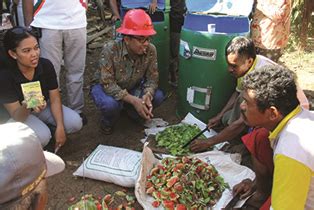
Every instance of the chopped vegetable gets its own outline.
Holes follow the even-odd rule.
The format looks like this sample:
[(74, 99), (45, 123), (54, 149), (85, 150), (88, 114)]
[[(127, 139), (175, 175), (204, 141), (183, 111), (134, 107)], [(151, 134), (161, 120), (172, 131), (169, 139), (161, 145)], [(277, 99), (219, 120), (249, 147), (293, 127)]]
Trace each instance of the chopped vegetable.
[(98, 210), (97, 205), (99, 202), (98, 200), (94, 199), (92, 195), (90, 194), (88, 195), (86, 195), (82, 196), (81, 200), (75, 204), (69, 207), (68, 210), (84, 210), (82, 209), (91, 210)]
[[(68, 210), (106, 210), (119, 209), (134, 210), (133, 206), (136, 200), (134, 196), (128, 195), (124, 192), (122, 191), (118, 191), (112, 194), (106, 194), (102, 199), (101, 195), (96, 197), (90, 194), (82, 196), (81, 200), (75, 204), (69, 207)], [(73, 198), (70, 199), (73, 200)], [(115, 198), (116, 195), (116, 200)], [(74, 199), (75, 201), (75, 196)]]
[(155, 207), (162, 205), (167, 209), (202, 209), (206, 207), (215, 205), (221, 196), (223, 191), (229, 187), (218, 173), (214, 166), (206, 163), (197, 158), (191, 158), (184, 156), (185, 157), (169, 158), (164, 158), (161, 162), (161, 164), (156, 165), (151, 171), (150, 175), (147, 176), (146, 187), (146, 193), (152, 196), (155, 200), (151, 205)]

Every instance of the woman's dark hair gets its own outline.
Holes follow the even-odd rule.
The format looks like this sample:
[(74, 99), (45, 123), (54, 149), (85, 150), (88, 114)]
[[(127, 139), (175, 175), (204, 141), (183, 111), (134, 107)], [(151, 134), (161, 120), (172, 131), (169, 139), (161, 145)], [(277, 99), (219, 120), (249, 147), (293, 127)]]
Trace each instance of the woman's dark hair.
[(30, 28), (27, 28), (18, 26), (7, 30), (7, 31), (4, 36), (3, 41), (3, 47), (1, 47), (0, 51), (1, 57), (0, 61), (1, 65), (1, 69), (4, 68), (2, 69), (10, 68), (16, 66), (16, 61), (9, 55), (8, 51), (10, 50), (15, 51), (15, 50), (22, 41), (27, 38), (32, 36), (36, 38), (35, 34), (34, 34)]
[(7, 31), (4, 36), (3, 43), (4, 48), (7, 53), (10, 50), (14, 51), (23, 40), (32, 36), (35, 38), (37, 37), (35, 36), (30, 28), (20, 27), (22, 26), (18, 26), (13, 28), (12, 28)]
[(247, 58), (251, 58), (255, 59), (256, 57), (256, 51), (255, 46), (252, 40), (246, 37), (242, 36), (237, 36), (239, 37), (235, 37), (228, 42), (225, 48), (225, 54), (226, 58), (229, 54), (233, 53), (239, 55), (239, 57)]
[(259, 110), (263, 112), (268, 108), (272, 106), (276, 107), (282, 114), (284, 117), (288, 114), (300, 104), (297, 97), (297, 89), (295, 80), (296, 78), (295, 73), (279, 65), (266, 65), (266, 66), (256, 69), (252, 71), (243, 78), (243, 87), (246, 91), (248, 89), (254, 91), (256, 103)]

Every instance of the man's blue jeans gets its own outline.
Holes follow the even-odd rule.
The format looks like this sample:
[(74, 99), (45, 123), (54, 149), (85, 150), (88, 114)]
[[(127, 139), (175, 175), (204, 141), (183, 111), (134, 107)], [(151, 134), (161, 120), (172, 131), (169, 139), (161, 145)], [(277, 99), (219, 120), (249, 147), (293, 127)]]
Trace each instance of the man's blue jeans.
[[(113, 98), (113, 97), (108, 95), (105, 93), (101, 84), (95, 84), (91, 89), (91, 96), (95, 103), (97, 108), (101, 111), (102, 115), (102, 122), (106, 126), (113, 126), (119, 117), (121, 111), (124, 107), (127, 108), (128, 113), (130, 117), (136, 120), (140, 119), (141, 118), (136, 111), (132, 105), (126, 104), (122, 101), (118, 101)], [(157, 89), (155, 92), (154, 97), (152, 102), (154, 108), (158, 107), (162, 102), (165, 98), (164, 94), (161, 90)], [(134, 95), (135, 89), (134, 89), (129, 92), (129, 93), (133, 95)], [(142, 97), (143, 93), (144, 92), (141, 92), (140, 97)]]

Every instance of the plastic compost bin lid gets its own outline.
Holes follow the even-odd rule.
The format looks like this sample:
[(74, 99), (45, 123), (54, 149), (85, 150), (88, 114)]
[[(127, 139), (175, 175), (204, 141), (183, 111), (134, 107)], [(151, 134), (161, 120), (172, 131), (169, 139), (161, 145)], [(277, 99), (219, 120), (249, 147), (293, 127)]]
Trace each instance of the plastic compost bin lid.
[[(218, 15), (201, 15), (190, 13), (189, 12), (186, 16), (183, 28), (188, 29), (193, 31), (208, 32), (214, 34), (239, 34), (244, 35), (248, 33), (249, 33), (250, 29), (249, 21), (247, 17), (245, 16), (240, 16)], [(214, 26), (214, 31), (210, 31), (210, 26)]]
[[(149, 8), (149, 6), (151, 2), (151, 0), (121, 0), (121, 6), (125, 8), (131, 9), (136, 8)], [(160, 10), (164, 10), (165, 8), (165, 0), (157, 0), (157, 8)]]
[(205, 13), (211, 14), (209, 13), (216, 14), (221, 14), (233, 16), (244, 16), (248, 17), (252, 10), (254, 0), (186, 0), (186, 6), (189, 13), (201, 12), (207, 14)]

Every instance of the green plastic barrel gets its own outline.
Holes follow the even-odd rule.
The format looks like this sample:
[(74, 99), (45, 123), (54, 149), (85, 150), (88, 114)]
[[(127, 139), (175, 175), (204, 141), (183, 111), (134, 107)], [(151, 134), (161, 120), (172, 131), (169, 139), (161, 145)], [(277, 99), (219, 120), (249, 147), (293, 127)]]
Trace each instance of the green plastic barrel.
[(184, 117), (189, 112), (199, 119), (206, 123), (209, 118), (213, 117), (220, 112), (229, 99), (231, 95), (235, 90), (236, 80), (231, 76), (227, 70), (227, 64), (225, 58), (225, 47), (229, 40), (238, 35), (248, 35), (249, 31), (249, 21), (247, 17), (241, 16), (217, 16), (193, 14), (187, 14), (181, 34), (180, 50), (178, 90), (178, 105), (177, 112), (180, 117)]
[(163, 15), (163, 21), (155, 21), (153, 16), (152, 18), (154, 26), (155, 31), (156, 30), (157, 34), (153, 37), (152, 42), (155, 46), (157, 50), (157, 55), (159, 74), (159, 88), (163, 90), (164, 92), (168, 92), (170, 88), (168, 81), (169, 70), (168, 69), (169, 65), (170, 51), (169, 44), (170, 46), (170, 38), (169, 17), (170, 7), (169, 0), (164, 1), (166, 2), (165, 9), (162, 11)]
[[(159, 88), (165, 92), (169, 91), (170, 87), (168, 83), (168, 71), (170, 51), (169, 45), (170, 41), (169, 19), (170, 5), (170, 0), (158, 0), (157, 2), (158, 8), (154, 14), (149, 14), (152, 20), (154, 25), (154, 29), (156, 30), (157, 34), (153, 37), (152, 42), (155, 46), (157, 50), (157, 57), (159, 73)], [(121, 12), (122, 18), (127, 11), (134, 8), (141, 8), (147, 10), (149, 3), (150, 5), (150, 0), (121, 0)], [(120, 23), (118, 21), (115, 27), (119, 27)]]

